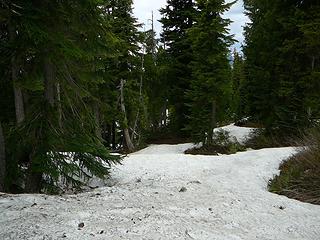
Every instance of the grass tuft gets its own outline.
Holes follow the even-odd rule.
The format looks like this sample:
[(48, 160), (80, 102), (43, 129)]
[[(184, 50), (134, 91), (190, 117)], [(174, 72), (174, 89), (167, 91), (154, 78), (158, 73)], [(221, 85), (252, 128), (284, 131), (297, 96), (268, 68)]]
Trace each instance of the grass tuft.
[(293, 146), (301, 146), (299, 141), (295, 140), (297, 139), (297, 135), (288, 135), (288, 133), (287, 132), (274, 130), (268, 132), (264, 129), (255, 129), (247, 138), (247, 139), (244, 144), (247, 148), (255, 149), (256, 150), (266, 148), (288, 147)]
[(305, 202), (320, 205), (320, 129), (318, 128), (313, 130), (302, 139), (297, 145), (301, 145), (306, 146), (300, 148), (299, 152), (282, 163), (280, 167), (280, 175), (269, 181), (269, 191)]

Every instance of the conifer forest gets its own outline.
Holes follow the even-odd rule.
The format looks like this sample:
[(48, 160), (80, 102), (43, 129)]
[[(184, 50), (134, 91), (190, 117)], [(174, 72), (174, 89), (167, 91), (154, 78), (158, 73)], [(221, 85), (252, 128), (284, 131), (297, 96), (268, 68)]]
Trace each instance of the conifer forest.
[(168, 0), (166, 6), (161, 9), (163, 30), (159, 39), (153, 29), (142, 29), (132, 13), (132, 0), (39, 1), (2, 0), (0, 13), (1, 115), (0, 136), (1, 190), (13, 191), (17, 187), (24, 192), (38, 192), (43, 188), (54, 189), (60, 177), (72, 184), (82, 184), (73, 176), (86, 175), (105, 176), (113, 165), (122, 160), (109, 152), (132, 152), (138, 150), (150, 141), (162, 138), (184, 138), (207, 145), (212, 144), (214, 128), (228, 122), (237, 121), (246, 117), (269, 130), (293, 134), (308, 127), (320, 118), (320, 4), (317, 0), (300, 1), (260, 0), (256, 1), (244, 0), (245, 12), (251, 21), (245, 27), (245, 40), (242, 52), (230, 48), (235, 40), (228, 30), (231, 20), (223, 18), (223, 13), (227, 11), (233, 3), (226, 3), (222, 0)]
[[(244, 27), (244, 41), (239, 48), (234, 47), (237, 41), (230, 29), (231, 20), (225, 15), (237, 1), (213, 0), (168, 0), (160, 10), (162, 31), (156, 32), (153, 16), (149, 25), (141, 24), (133, 13), (133, 0), (0, 0), (0, 192), (11, 194), (34, 193), (54, 194), (63, 193), (65, 186), (80, 190), (88, 179), (109, 179), (112, 172), (123, 164), (124, 159), (139, 158), (134, 154), (149, 145), (161, 148), (161, 144), (170, 144), (172, 148), (178, 144), (192, 143), (203, 147), (186, 150), (186, 154), (205, 155), (235, 154), (240, 151), (274, 148), (274, 153), (283, 147), (306, 146), (298, 155), (293, 156), (280, 166), (281, 174), (268, 182), (270, 191), (311, 203), (320, 205), (320, 0), (243, 0), (244, 13), (249, 20)], [(256, 129), (245, 142), (229, 140), (232, 130), (226, 133), (217, 129), (234, 123), (233, 127)], [(185, 239), (216, 239), (191, 237)], [(180, 192), (187, 192), (187, 188), (181, 188)], [(151, 154), (159, 154), (156, 149)], [(187, 230), (184, 234), (192, 236)]]

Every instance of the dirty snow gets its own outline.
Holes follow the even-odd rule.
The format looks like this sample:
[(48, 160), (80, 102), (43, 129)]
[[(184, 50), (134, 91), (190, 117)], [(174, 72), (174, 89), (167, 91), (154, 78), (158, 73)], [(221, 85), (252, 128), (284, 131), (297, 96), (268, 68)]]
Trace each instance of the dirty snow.
[[(192, 144), (181, 144), (179, 145), (153, 145), (124, 159), (123, 165), (114, 169), (108, 187), (100, 188), (91, 192), (75, 195), (52, 196), (40, 195), (0, 195), (0, 240), (13, 239), (108, 239), (112, 240), (125, 239), (158, 239), (169, 240), (173, 239), (224, 240), (320, 240), (320, 207), (273, 194), (267, 191), (267, 181), (275, 174), (281, 161), (296, 151), (292, 148), (265, 149), (256, 151), (249, 151), (227, 156), (202, 156), (184, 155), (183, 152)], [(242, 136), (233, 125), (232, 130)]]

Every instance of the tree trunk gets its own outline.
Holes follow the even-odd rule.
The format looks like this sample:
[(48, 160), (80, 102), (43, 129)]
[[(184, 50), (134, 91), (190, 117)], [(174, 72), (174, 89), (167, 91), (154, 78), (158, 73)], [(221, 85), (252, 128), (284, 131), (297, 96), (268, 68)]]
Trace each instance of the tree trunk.
[(102, 136), (101, 132), (102, 132), (100, 124), (100, 117), (99, 108), (97, 103), (95, 103), (93, 107), (95, 118), (96, 127), (95, 131), (96, 135), (98, 138), (102, 138)]
[(216, 101), (212, 101), (212, 112), (211, 121), (211, 125), (212, 129), (215, 129), (217, 125), (216, 120)]
[(112, 123), (112, 147), (114, 150), (117, 149), (116, 138), (116, 124), (114, 120)]
[(17, 86), (14, 86), (14, 97), (15, 101), (16, 119), (18, 125), (19, 125), (24, 121), (25, 117), (24, 111), (23, 96), (21, 88)]
[(29, 171), (27, 178), (26, 186), (25, 188), (25, 192), (30, 193), (39, 193), (41, 189), (42, 175), (42, 173), (35, 172)]
[(6, 168), (5, 149), (5, 145), (4, 136), (1, 123), (0, 121), (0, 192), (4, 192), (5, 190), (5, 183), (4, 185), (5, 180)]
[(124, 85), (124, 80), (121, 79), (120, 86), (120, 93), (121, 109), (124, 115), (124, 129), (123, 129), (126, 145), (129, 152), (133, 152), (134, 150), (134, 146), (131, 140), (129, 131), (128, 126), (128, 121), (126, 115), (126, 111), (124, 101), (124, 95), (123, 91)]
[(139, 94), (139, 107), (137, 112), (135, 121), (133, 131), (131, 138), (132, 143), (134, 139), (134, 137), (136, 133), (137, 128), (140, 115), (140, 108), (142, 104), (143, 100), (142, 92), (143, 82), (143, 74), (144, 62), (144, 58), (142, 55), (142, 67), (141, 65), (142, 72), (140, 77)]
[[(15, 106), (16, 120), (18, 125), (19, 125), (24, 121), (25, 117), (23, 94), (20, 86), (17, 85), (18, 79), (18, 74), (19, 70), (16, 59), (15, 54), (11, 57), (11, 78), (13, 83), (14, 93)], [(8, 25), (9, 35), (9, 39), (12, 44), (15, 41), (16, 37), (16, 31), (14, 27), (10, 22)]]
[(58, 114), (59, 127), (62, 129), (63, 126), (62, 121), (62, 111), (61, 96), (61, 90), (60, 85), (58, 82), (56, 85), (57, 98), (57, 102)]
[(54, 90), (55, 84), (54, 67), (50, 59), (46, 57), (44, 61), (45, 80), (45, 98), (46, 100), (52, 108), (54, 106), (54, 102), (55, 88)]
[(315, 67), (315, 56), (312, 56), (311, 69), (313, 71)]
[(167, 123), (167, 101), (166, 101), (162, 109), (161, 114), (161, 124), (160, 122), (161, 127), (166, 127)]
[(214, 130), (216, 127), (216, 101), (214, 100), (212, 101), (211, 118), (211, 122), (209, 131), (208, 136), (208, 144), (211, 144), (213, 140), (213, 136)]
[[(47, 56), (44, 60), (44, 67), (45, 83), (44, 90), (45, 90), (44, 94), (44, 98), (50, 107), (54, 107), (55, 101), (55, 73), (54, 66), (51, 61)], [(34, 166), (34, 162), (33, 161), (34, 157), (32, 153), (29, 158), (30, 158), (30, 162), (26, 183), (25, 191), (29, 193), (36, 193), (40, 192), (41, 188), (42, 177), (43, 173), (39, 172), (33, 170)], [(49, 110), (47, 117), (49, 119), (51, 114)], [(51, 149), (47, 149), (48, 152)], [(42, 133), (45, 134), (47, 133)], [(40, 136), (43, 137), (45, 136)]]

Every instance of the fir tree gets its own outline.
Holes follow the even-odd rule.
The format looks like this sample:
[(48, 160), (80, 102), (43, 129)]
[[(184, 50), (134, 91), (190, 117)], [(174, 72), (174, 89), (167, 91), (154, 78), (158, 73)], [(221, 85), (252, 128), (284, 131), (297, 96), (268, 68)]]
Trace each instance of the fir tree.
[[(5, 34), (9, 36), (12, 27), (17, 35), (13, 38), (7, 37), (8, 44), (2, 51), (7, 54), (12, 66), (10, 70), (11, 84), (15, 85), (19, 80), (19, 87), (23, 96), (22, 100), (24, 105), (23, 118), (17, 118), (18, 125), (11, 131), (7, 137), (8, 160), (11, 170), (8, 174), (9, 182), (13, 183), (20, 179), (24, 179), (26, 192), (37, 192), (44, 188), (55, 188), (60, 178), (78, 187), (81, 183), (80, 178), (94, 176), (103, 177), (107, 174), (111, 163), (119, 161), (118, 157), (111, 156), (103, 145), (100, 139), (95, 136), (95, 124), (89, 104), (93, 96), (89, 93), (96, 81), (92, 81), (95, 77), (95, 72), (92, 68), (96, 49), (106, 49), (101, 43), (106, 30), (98, 2), (89, 0), (79, 3), (49, 1), (35, 2), (10, 2), (9, 6), (16, 7), (15, 11), (5, 21)], [(68, 156), (62, 152), (69, 152)], [(26, 173), (22, 169), (27, 169)]]
[(222, 14), (229, 9), (232, 4), (225, 4), (224, 1), (216, 0), (199, 0), (196, 5), (198, 11), (195, 25), (189, 31), (189, 36), (192, 42), (193, 57), (192, 68), (193, 72), (192, 77), (191, 88), (187, 93), (190, 103), (190, 122), (188, 129), (192, 134), (194, 141), (206, 144), (212, 144), (212, 139), (213, 129), (217, 126), (217, 122), (223, 120), (225, 111), (227, 105), (230, 92), (230, 67), (228, 57), (228, 47), (233, 43), (232, 36), (228, 35), (228, 31), (227, 27), (230, 23), (230, 20), (222, 18)]
[(162, 38), (165, 43), (166, 49), (170, 58), (170, 68), (168, 70), (168, 84), (169, 93), (168, 98), (170, 106), (170, 113), (170, 122), (172, 129), (180, 135), (188, 135), (188, 132), (183, 131), (188, 121), (187, 117), (188, 113), (188, 109), (185, 104), (187, 100), (184, 93), (190, 88), (191, 75), (192, 71), (190, 67), (190, 63), (192, 59), (192, 54), (191, 41), (187, 36), (187, 32), (193, 25), (195, 12), (193, 0), (168, 0), (166, 7), (160, 10), (162, 17), (161, 22), (163, 25), (163, 29)]
[(319, 87), (316, 83), (317, 75), (317, 56), (309, 52), (311, 48), (316, 53), (318, 44), (311, 40), (317, 37), (317, 23), (319, 16), (316, 12), (320, 4), (303, 1), (272, 1), (274, 2), (259, 0), (261, 1), (245, 1), (245, 6), (252, 23), (249, 24), (246, 29), (246, 44), (244, 51), (246, 58), (246, 64), (248, 94), (249, 114), (265, 125), (268, 130), (277, 129), (281, 129), (285, 132), (293, 133), (302, 128), (307, 127), (310, 123), (311, 118), (315, 118), (318, 113), (317, 101), (313, 90), (318, 91)]
[(247, 102), (245, 92), (245, 87), (246, 82), (244, 68), (244, 60), (240, 53), (238, 53), (235, 48), (233, 54), (232, 73), (231, 78), (232, 84), (232, 88), (231, 111), (233, 115), (233, 119), (236, 121), (241, 119), (241, 118), (245, 117)]
[(114, 82), (115, 86), (119, 88), (119, 97), (120, 101), (118, 107), (121, 113), (119, 115), (119, 123), (122, 125), (124, 144), (128, 151), (130, 152), (134, 151), (136, 143), (138, 143), (139, 135), (137, 127), (144, 128), (143, 123), (143, 107), (140, 100), (142, 96), (140, 78), (142, 69), (141, 68), (141, 60), (139, 51), (140, 49), (139, 44), (141, 41), (141, 33), (136, 29), (140, 26), (132, 15), (132, 0), (115, 0), (110, 1), (112, 22), (111, 21), (112, 31), (119, 40), (118, 50), (119, 54), (114, 64), (110, 66), (113, 70), (113, 73), (115, 77)]

